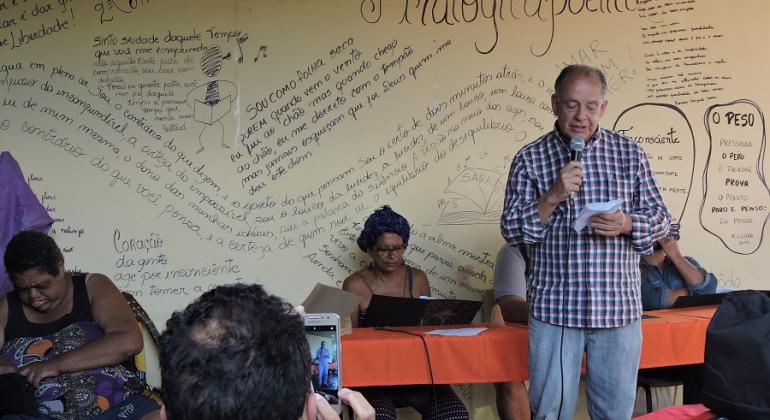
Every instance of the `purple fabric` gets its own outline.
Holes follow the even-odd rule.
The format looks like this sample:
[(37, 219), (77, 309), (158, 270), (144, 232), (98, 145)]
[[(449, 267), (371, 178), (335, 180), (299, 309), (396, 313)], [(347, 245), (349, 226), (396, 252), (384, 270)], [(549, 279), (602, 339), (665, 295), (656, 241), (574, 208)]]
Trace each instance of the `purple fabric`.
[[(82, 418), (94, 416), (120, 403), (129, 395), (127, 389), (136, 386), (136, 376), (121, 365), (116, 365), (75, 372), (65, 373), (55, 377), (44, 379), (35, 391), (38, 409), (47, 416), (57, 419), (64, 418)], [(0, 354), (17, 366), (22, 367), (32, 363), (53, 358), (91, 342), (103, 336), (103, 331), (94, 321), (78, 321), (53, 334), (40, 337), (33, 336), (16, 338), (10, 341), (3, 347), (4, 353)]]
[[(87, 273), (72, 274), (72, 297), (73, 305), (71, 311), (58, 319), (48, 323), (31, 323), (23, 311), (23, 305), (14, 293), (8, 296), (8, 318), (5, 330), (6, 341), (0, 350), (0, 355), (20, 368), (36, 362), (53, 359), (100, 339), (105, 335), (103, 329), (94, 322), (86, 284)], [(94, 417), (122, 403), (128, 396), (141, 392), (144, 386), (136, 374), (120, 364), (86, 370), (61, 373), (60, 375), (43, 379), (35, 392), (37, 407), (43, 417), (59, 420), (82, 419)]]
[[(0, 157), (0, 256), (4, 255), (7, 244), (14, 235), (23, 230), (34, 230), (47, 233), (54, 221), (27, 183), (19, 165), (9, 152), (1, 152)], [(0, 257), (0, 297), (5, 296), (13, 287), (6, 273), (4, 263)]]

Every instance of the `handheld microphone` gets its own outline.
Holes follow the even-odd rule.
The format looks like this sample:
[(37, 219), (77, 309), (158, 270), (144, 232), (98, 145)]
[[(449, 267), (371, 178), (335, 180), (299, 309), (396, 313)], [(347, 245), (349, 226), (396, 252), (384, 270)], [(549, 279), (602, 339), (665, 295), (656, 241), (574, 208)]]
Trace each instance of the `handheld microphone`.
[(585, 147), (585, 139), (576, 136), (571, 139), (570, 146), (570, 159), (573, 161), (580, 161), (582, 158), (582, 153)]
[[(570, 144), (570, 157), (571, 161), (580, 161), (582, 158), (582, 153), (585, 147), (585, 140), (580, 137), (576, 136), (571, 139)], [(574, 204), (574, 193), (570, 193), (569, 197), (569, 201), (570, 205)]]

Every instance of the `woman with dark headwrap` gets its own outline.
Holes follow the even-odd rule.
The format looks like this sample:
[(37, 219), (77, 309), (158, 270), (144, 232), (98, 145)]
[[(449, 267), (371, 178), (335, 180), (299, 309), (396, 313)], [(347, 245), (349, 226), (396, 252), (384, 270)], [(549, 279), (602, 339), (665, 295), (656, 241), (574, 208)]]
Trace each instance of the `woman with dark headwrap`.
[[(422, 270), (405, 265), (403, 256), (410, 237), (410, 227), (408, 221), (387, 205), (373, 212), (367, 219), (357, 241), (358, 246), (370, 256), (372, 261), (369, 266), (349, 276), (343, 283), (343, 289), (355, 293), (363, 298), (361, 302), (352, 315), (353, 326), (366, 326), (366, 310), (374, 294), (396, 297), (410, 297), (431, 296), (430, 288), (426, 274)], [(426, 419), (464, 420), (469, 418), (468, 411), (449, 385), (408, 385), (406, 386), (372, 387), (360, 390), (375, 409), (377, 420), (396, 419), (396, 408), (413, 407)]]

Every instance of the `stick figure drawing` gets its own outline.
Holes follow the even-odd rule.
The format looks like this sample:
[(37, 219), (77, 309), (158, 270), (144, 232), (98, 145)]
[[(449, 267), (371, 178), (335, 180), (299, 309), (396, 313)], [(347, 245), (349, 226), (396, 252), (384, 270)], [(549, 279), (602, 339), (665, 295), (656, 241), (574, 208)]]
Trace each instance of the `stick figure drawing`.
[[(232, 104), (237, 98), (237, 89), (234, 83), (228, 80), (215, 79), (197, 86), (188, 92), (186, 99), (188, 105), (193, 111), (193, 120), (204, 124), (199, 135), (199, 148), (196, 153), (199, 153), (206, 149), (204, 145), (218, 140), (223, 148), (230, 148), (224, 141), (224, 127), (221, 121), (223, 117), (230, 113)], [(215, 78), (221, 70), (223, 60), (222, 51), (218, 45), (213, 45), (204, 52), (201, 58), (201, 69), (208, 78)]]

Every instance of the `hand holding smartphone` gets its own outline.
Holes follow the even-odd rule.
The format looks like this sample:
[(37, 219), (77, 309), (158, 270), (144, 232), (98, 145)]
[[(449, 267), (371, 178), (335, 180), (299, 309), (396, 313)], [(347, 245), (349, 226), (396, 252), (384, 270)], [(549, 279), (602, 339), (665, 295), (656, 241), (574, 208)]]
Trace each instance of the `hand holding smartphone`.
[(338, 394), (340, 388), (341, 368), (340, 357), (341, 351), (339, 329), (340, 331), (340, 320), (338, 315), (333, 313), (310, 313), (304, 315), (305, 333), (310, 349), (312, 365), (311, 378), (314, 390), (325, 398), (336, 412), (341, 414), (341, 405)]

